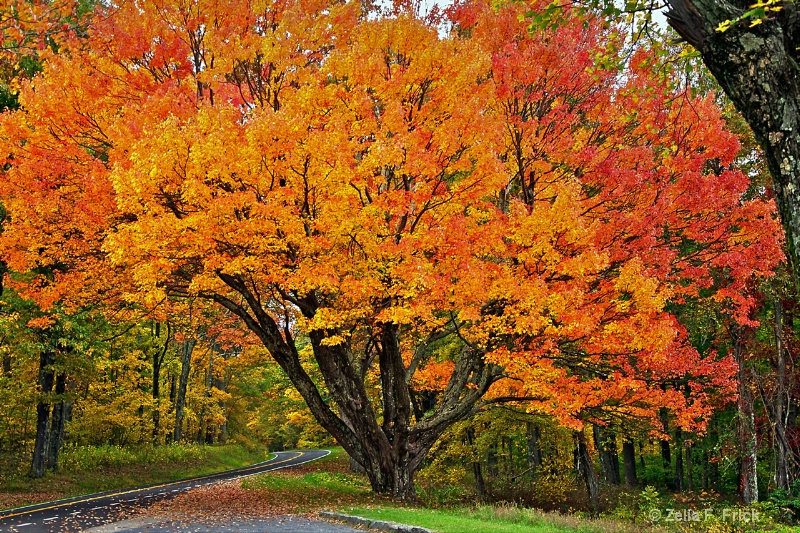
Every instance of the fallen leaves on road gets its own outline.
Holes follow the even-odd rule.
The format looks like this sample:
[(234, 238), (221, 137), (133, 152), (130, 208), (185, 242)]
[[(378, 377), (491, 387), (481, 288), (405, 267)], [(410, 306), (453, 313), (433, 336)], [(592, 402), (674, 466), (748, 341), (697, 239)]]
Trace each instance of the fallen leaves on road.
[(63, 493), (57, 490), (51, 491), (12, 492), (0, 492), (0, 509), (8, 509), (36, 503), (54, 500), (64, 497)]
[[(141, 513), (147, 516), (156, 518), (192, 522), (228, 522), (252, 519), (279, 518), (288, 515), (299, 515), (309, 518), (318, 518), (318, 512), (350, 505), (363, 505), (377, 502), (381, 499), (370, 493), (368, 484), (360, 476), (350, 473), (346, 459), (333, 459), (324, 461), (318, 461), (289, 469), (272, 472), (247, 479), (244, 484), (241, 479), (200, 487), (166, 500), (157, 502)], [(344, 492), (316, 483), (314, 475), (325, 474), (348, 481), (355, 479), (358, 486), (351, 492)]]

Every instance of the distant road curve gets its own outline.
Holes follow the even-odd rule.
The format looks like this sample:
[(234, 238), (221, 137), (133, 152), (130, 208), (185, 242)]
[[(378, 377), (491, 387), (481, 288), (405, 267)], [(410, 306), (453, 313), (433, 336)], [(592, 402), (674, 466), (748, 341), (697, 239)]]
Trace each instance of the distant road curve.
[(277, 452), (273, 459), (250, 466), (193, 478), (141, 487), (93, 494), (16, 508), (0, 512), (0, 532), (49, 533), (79, 531), (115, 521), (115, 517), (135, 507), (146, 507), (157, 501), (169, 498), (197, 487), (285, 468), (293, 467), (319, 459), (330, 454), (329, 450)]

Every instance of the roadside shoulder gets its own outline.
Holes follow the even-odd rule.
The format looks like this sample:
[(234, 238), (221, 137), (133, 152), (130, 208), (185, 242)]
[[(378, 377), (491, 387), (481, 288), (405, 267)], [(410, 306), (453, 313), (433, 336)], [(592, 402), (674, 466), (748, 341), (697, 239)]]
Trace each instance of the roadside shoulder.
[(434, 533), (432, 530), (418, 526), (414, 526), (379, 520), (370, 519), (357, 516), (333, 512), (319, 512), (320, 518), (329, 519), (346, 522), (351, 525), (361, 526), (370, 529), (395, 533)]

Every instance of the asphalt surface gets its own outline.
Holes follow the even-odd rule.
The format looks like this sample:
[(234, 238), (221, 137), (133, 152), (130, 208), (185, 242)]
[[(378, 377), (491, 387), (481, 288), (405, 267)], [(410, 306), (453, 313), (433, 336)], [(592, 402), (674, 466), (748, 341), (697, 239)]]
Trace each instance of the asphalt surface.
[(364, 533), (364, 530), (355, 530), (348, 526), (313, 520), (295, 516), (286, 516), (269, 520), (261, 519), (235, 521), (224, 524), (217, 522), (209, 524), (181, 521), (166, 521), (148, 518), (128, 520), (85, 530), (85, 533), (168, 533), (181, 532), (204, 533)]
[(0, 532), (49, 533), (63, 533), (85, 531), (94, 533), (129, 532), (173, 532), (178, 531), (259, 533), (263, 532), (330, 533), (340, 533), (356, 531), (352, 529), (323, 522), (318, 523), (297, 517), (285, 517), (272, 520), (252, 520), (221, 525), (207, 526), (176, 521), (143, 518), (132, 520), (125, 520), (133, 511), (145, 508), (157, 501), (163, 500), (202, 486), (300, 465), (323, 457), (331, 453), (326, 450), (278, 452), (275, 458), (259, 464), (200, 477), (124, 490), (100, 493), (22, 507), (0, 512)]

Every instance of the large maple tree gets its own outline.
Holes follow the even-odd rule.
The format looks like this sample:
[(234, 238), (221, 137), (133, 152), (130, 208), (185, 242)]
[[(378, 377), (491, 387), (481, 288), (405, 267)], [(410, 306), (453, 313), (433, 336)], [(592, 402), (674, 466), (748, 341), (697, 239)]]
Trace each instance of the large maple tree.
[[(39, 77), (21, 89), (22, 112), (4, 115), (0, 131), (9, 158), (2, 194), (11, 216), (1, 239), (10, 267), (20, 271), (42, 264), (61, 265), (45, 283), (31, 285), (31, 295), (50, 302), (109, 295), (150, 307), (177, 296), (211, 299), (241, 319), (286, 373), (320, 423), (367, 472), (374, 490), (413, 500), (413, 474), (444, 429), (490, 402), (532, 400), (574, 425), (586, 410), (610, 404), (619, 411), (651, 413), (664, 405), (683, 410), (687, 425), (702, 417), (702, 403), (663, 390), (665, 380), (690, 374), (724, 382), (732, 367), (698, 355), (664, 305), (671, 299), (710, 293), (712, 269), (723, 269), (732, 281), (712, 296), (748, 308), (735, 289), (754, 274), (767, 273), (781, 256), (772, 204), (757, 196), (747, 200), (748, 178), (731, 167), (738, 146), (711, 98), (697, 98), (673, 87), (654, 55), (639, 51), (623, 77), (619, 34), (592, 18), (572, 16), (557, 29), (530, 36), (520, 14), (530, 6), (509, 6), (496, 11), (481, 1), (459, 3), (448, 15), (451, 33), (401, 7), (381, 16), (363, 11), (361, 3), (303, 0), (244, 2), (165, 1), (117, 4), (95, 18), (87, 39), (68, 40)], [(302, 362), (298, 340), (309, 343), (324, 383), (316, 382)]]

